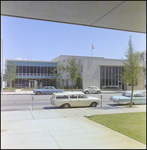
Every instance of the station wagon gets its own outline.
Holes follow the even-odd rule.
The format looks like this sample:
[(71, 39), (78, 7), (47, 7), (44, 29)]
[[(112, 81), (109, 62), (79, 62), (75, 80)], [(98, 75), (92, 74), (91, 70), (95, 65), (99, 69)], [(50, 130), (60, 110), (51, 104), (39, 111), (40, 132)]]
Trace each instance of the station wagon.
[(100, 99), (98, 98), (85, 95), (83, 92), (64, 92), (62, 93), (53, 93), (51, 99), (50, 97), (51, 103), (52, 105), (57, 106), (63, 107), (65, 108), (72, 107), (87, 106), (95, 107), (100, 104)]

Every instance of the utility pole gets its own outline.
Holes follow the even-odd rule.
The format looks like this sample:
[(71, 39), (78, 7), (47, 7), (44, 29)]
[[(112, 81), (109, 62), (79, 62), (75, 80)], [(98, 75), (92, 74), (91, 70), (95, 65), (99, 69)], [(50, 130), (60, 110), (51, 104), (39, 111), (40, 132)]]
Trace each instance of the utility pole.
[(3, 95), (3, 39), (1, 39), (2, 43), (2, 80), (1, 91)]

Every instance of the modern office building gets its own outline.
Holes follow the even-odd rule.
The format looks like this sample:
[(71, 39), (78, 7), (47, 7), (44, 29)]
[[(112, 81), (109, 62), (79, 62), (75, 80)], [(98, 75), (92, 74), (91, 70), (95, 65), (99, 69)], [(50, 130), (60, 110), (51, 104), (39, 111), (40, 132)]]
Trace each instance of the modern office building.
[[(6, 62), (9, 61), (13, 61), (17, 67), (16, 71), (17, 79), (12, 85), (14, 86), (12, 87), (33, 88), (40, 88), (44, 86), (51, 85), (52, 85), (56, 87), (55, 75), (53, 77), (52, 70), (56, 68), (57, 63), (59, 62), (65, 66), (66, 67), (69, 65), (67, 61), (68, 57), (69, 58), (75, 57), (78, 65), (79, 74), (82, 78), (81, 82), (81, 86), (76, 88), (85, 88), (89, 86), (93, 85), (100, 87), (101, 89), (110, 88), (116, 88), (121, 89), (128, 90), (132, 89), (130, 85), (123, 85), (123, 84), (120, 78), (121, 73), (123, 66), (123, 64), (122, 59), (107, 59), (103, 57), (94, 57), (78, 56), (64, 55), (60, 55), (49, 62), (45, 61), (39, 61), (17, 60), (6, 60)], [(60, 81), (60, 86), (70, 86), (72, 85), (71, 81), (69, 81), (67, 76), (68, 74), (69, 73), (65, 70), (62, 71), (62, 76), (63, 78), (61, 82)], [(144, 88), (143, 83), (139, 82), (138, 85), (134, 86), (135, 91), (136, 90)], [(140, 66), (144, 66), (144, 61), (140, 61)], [(145, 57), (145, 55), (142, 56)]]
[(45, 61), (41, 61), (23, 60), (6, 60), (5, 64), (10, 61), (14, 62), (16, 66), (16, 74), (17, 78), (15, 82), (12, 83), (12, 86), (18, 88), (16, 87), (27, 88), (42, 88), (44, 86), (51, 85), (55, 86), (56, 82), (55, 83), (55, 78), (52, 73), (52, 72), (56, 67), (57, 63), (55, 62)]
[[(107, 59), (103, 57), (92, 57), (76, 56), (60, 55), (52, 60), (52, 62), (59, 62), (64, 64), (65, 66), (65, 68), (68, 64), (67, 59), (70, 58), (75, 57), (77, 62), (78, 66), (79, 73), (82, 78), (82, 87), (85, 88), (92, 85), (95, 86), (93, 85), (100, 87), (101, 89), (108, 88), (115, 88), (128, 90), (132, 89), (130, 85), (123, 85), (121, 80), (120, 77), (121, 72), (123, 67), (123, 64), (122, 59)], [(71, 82), (67, 80), (67, 76), (68, 72), (64, 71), (63, 73), (63, 77), (64, 79), (62, 83), (62, 85), (71, 85)], [(143, 83), (139, 82), (138, 85), (137, 85), (133, 88), (137, 90), (139, 89), (143, 89)], [(139, 66), (143, 66), (143, 61), (141, 61)]]

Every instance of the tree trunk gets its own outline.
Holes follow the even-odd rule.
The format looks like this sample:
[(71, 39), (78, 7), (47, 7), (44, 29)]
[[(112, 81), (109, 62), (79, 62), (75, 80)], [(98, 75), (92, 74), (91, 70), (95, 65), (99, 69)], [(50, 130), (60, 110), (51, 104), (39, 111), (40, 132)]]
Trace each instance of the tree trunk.
[(10, 82), (10, 88), (12, 88), (12, 82)]
[(73, 91), (73, 80), (72, 82), (72, 93)]
[(58, 88), (58, 81), (56, 80), (57, 90)]
[(130, 103), (130, 107), (132, 107), (132, 103), (133, 93), (134, 84), (133, 83), (133, 78), (132, 81), (132, 87), (131, 98)]

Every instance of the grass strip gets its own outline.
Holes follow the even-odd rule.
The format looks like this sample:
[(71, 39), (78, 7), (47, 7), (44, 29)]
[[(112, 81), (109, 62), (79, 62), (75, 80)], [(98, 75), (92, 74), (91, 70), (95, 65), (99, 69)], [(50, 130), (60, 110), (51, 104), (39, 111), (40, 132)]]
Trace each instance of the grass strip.
[(146, 112), (139, 112), (135, 113), (124, 113), (112, 114), (108, 114), (94, 115), (90, 118), (89, 119), (93, 121), (103, 125), (116, 131), (123, 134), (140, 142), (146, 144)]

